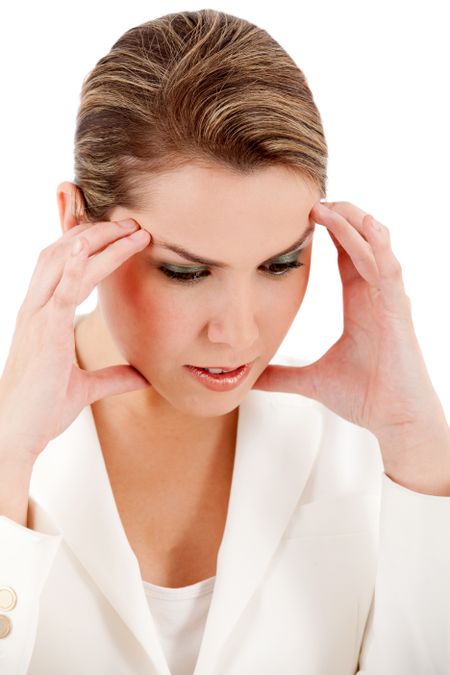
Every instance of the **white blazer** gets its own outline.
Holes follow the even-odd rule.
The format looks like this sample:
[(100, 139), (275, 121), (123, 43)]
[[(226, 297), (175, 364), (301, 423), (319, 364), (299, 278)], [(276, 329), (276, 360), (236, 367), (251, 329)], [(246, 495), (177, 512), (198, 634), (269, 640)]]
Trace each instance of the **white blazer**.
[[(384, 474), (378, 442), (370, 432), (345, 420), (314, 400), (298, 395), (251, 390), (240, 406), (234, 470), (225, 528), (217, 560), (216, 581), (194, 675), (413, 675), (448, 675), (450, 670), (450, 497), (424, 495), (399, 486)], [(10, 625), (10, 632), (0, 640), (0, 675), (170, 675), (146, 597), (138, 563), (123, 529), (105, 467), (91, 409), (88, 405), (65, 431), (51, 442), (35, 462), (31, 484), (29, 529), (0, 515), (0, 626)], [(281, 356), (276, 363), (304, 365), (305, 361)]]

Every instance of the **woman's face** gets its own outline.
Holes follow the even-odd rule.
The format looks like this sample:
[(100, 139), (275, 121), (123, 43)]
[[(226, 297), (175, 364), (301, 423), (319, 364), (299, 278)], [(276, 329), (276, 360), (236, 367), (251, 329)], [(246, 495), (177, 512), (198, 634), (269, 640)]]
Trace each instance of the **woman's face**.
[[(297, 313), (306, 291), (310, 269), (312, 235), (308, 236), (302, 248), (284, 256), (279, 255), (297, 242), (313, 223), (309, 218), (310, 211), (320, 197), (319, 190), (282, 167), (264, 168), (248, 176), (238, 175), (216, 165), (208, 167), (192, 164), (151, 179), (152, 203), (144, 210), (132, 210), (118, 207), (110, 214), (111, 221), (131, 217), (152, 234), (151, 244), (128, 260), (98, 285), (98, 296), (102, 316), (117, 347), (128, 363), (137, 368), (152, 385), (145, 392), (151, 402), (162, 403), (160, 397), (180, 411), (194, 416), (214, 416), (226, 414), (238, 406), (276, 352)], [(252, 361), (250, 373), (236, 388), (226, 392), (211, 391), (193, 377), (184, 365), (193, 365), (205, 367), (234, 366)], [(218, 267), (194, 262), (166, 248), (164, 244), (183, 248), (194, 256), (221, 263)], [(303, 264), (299, 267), (286, 267), (298, 261)]]

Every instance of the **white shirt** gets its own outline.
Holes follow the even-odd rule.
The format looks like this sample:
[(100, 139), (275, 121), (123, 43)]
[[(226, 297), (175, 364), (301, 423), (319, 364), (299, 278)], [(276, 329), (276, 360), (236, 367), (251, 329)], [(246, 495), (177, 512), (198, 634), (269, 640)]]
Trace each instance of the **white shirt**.
[(177, 588), (159, 586), (143, 580), (144, 588), (147, 600), (158, 631), (162, 647), (167, 660), (171, 675), (192, 675), (197, 660), (216, 577), (214, 576), (190, 585)]

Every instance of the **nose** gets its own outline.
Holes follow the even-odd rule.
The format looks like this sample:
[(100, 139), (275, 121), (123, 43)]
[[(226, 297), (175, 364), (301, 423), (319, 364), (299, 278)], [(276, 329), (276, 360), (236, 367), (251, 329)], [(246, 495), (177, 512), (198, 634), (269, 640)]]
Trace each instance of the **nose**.
[(259, 337), (259, 331), (255, 316), (255, 309), (253, 296), (245, 290), (235, 288), (214, 307), (214, 314), (208, 324), (208, 337), (211, 342), (227, 344), (237, 356), (253, 353), (253, 348)]

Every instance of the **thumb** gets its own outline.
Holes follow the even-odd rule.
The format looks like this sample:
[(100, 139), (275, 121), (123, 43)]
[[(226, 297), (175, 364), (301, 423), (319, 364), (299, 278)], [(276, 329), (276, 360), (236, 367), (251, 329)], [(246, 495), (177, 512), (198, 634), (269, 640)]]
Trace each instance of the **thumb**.
[(86, 376), (88, 380), (88, 405), (96, 401), (106, 397), (146, 388), (152, 386), (141, 373), (131, 365), (117, 365), (115, 366), (110, 366), (94, 371), (86, 371)]
[(309, 398), (316, 399), (317, 394), (314, 377), (314, 369), (311, 364), (304, 367), (276, 365), (272, 364), (267, 366), (254, 384), (252, 388), (260, 390), (300, 394)]

